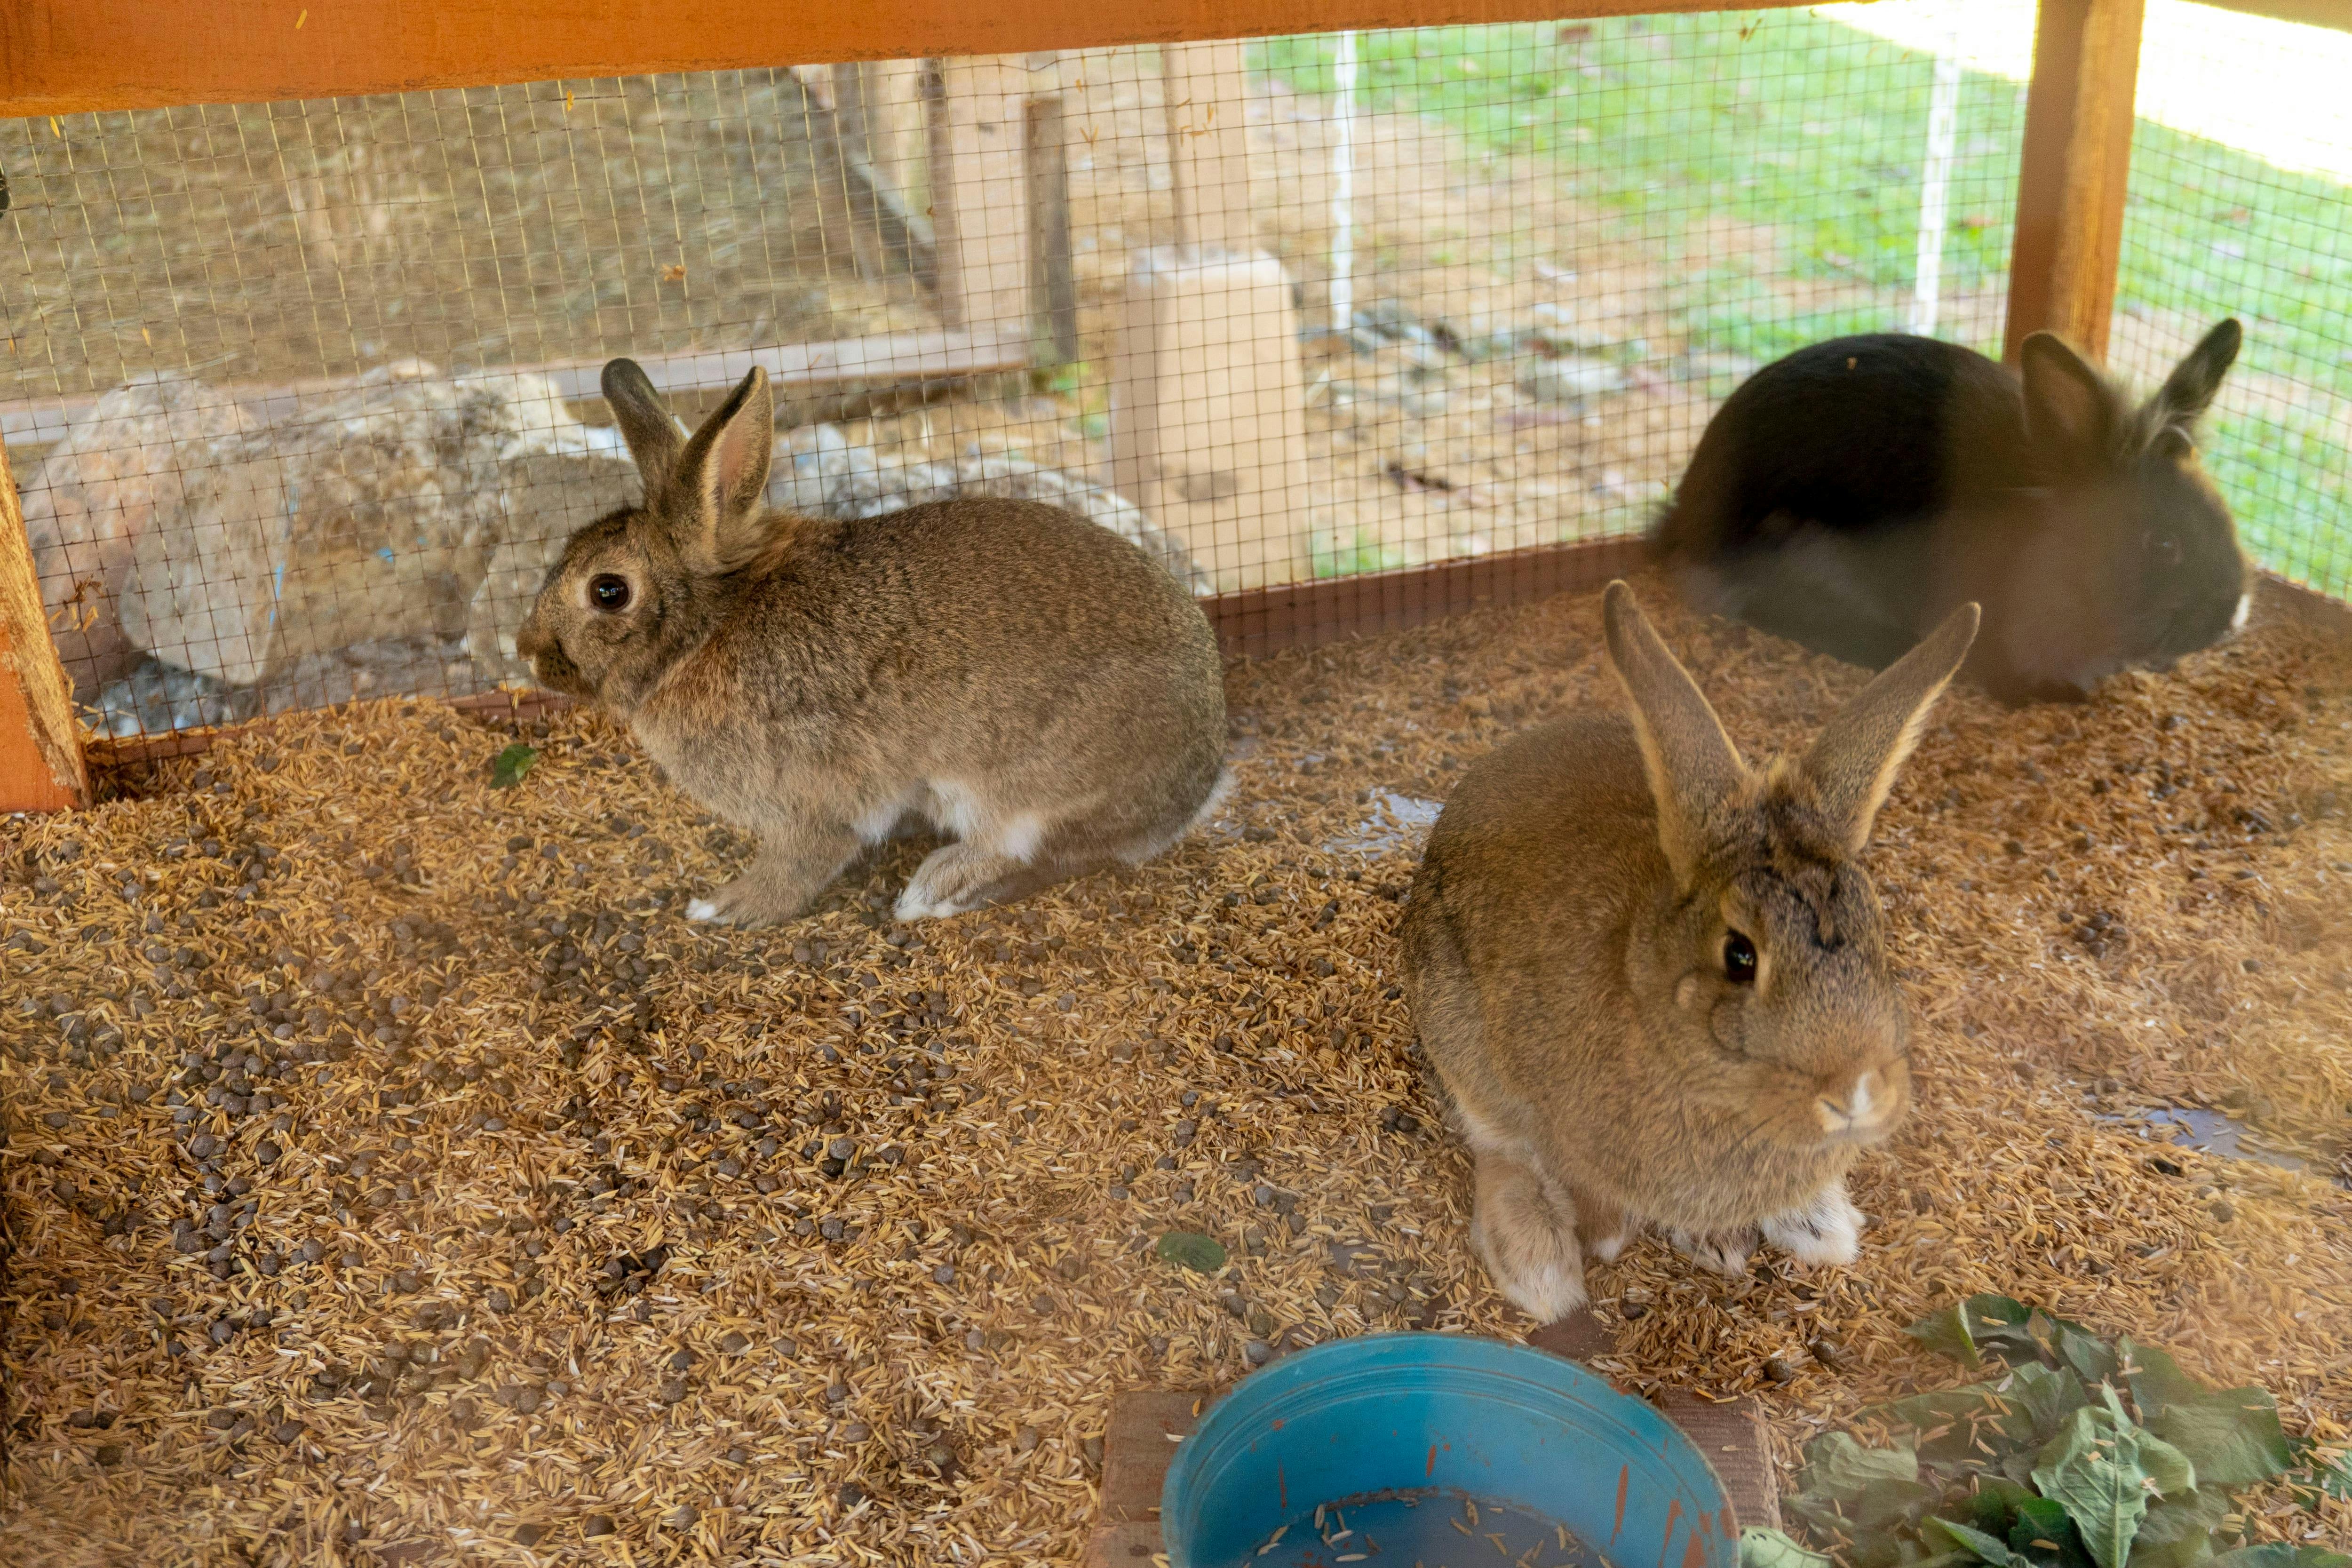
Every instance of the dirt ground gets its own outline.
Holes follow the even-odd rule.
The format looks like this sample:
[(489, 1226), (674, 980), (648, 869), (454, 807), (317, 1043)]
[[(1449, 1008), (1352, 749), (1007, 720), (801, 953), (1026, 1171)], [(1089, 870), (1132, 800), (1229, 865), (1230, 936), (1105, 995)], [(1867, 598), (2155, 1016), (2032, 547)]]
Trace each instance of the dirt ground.
[[(486, 782), (509, 732), (412, 700), (299, 715), (142, 774), (90, 814), (9, 823), (0, 879), (0, 1092), (5, 1100), (7, 1486), (0, 1558), (11, 1563), (1072, 1563), (1086, 1532), (1107, 1405), (1118, 1388), (1226, 1384), (1282, 1349), (1373, 1329), (1523, 1332), (1465, 1250), (1465, 1165), (1426, 1100), (1396, 982), (1393, 926), (1429, 803), (1503, 737), (1611, 690), (1589, 595), (1233, 668), (1237, 793), (1223, 816), (1161, 860), (1008, 909), (907, 929), (887, 916), (918, 847), (856, 868), (812, 917), (772, 933), (711, 933), (679, 914), (750, 847), (669, 789), (620, 733), (585, 715), (526, 728), (539, 762), (511, 792)], [(1961, 1291), (2000, 1289), (2175, 1349), (2200, 1374), (2273, 1389), (2290, 1432), (2352, 1436), (2352, 1204), (2345, 1147), (2352, 1095), (2351, 654), (2272, 618), (2236, 647), (2109, 686), (2091, 705), (2004, 713), (1971, 692), (1949, 696), (1886, 810), (1872, 856), (1916, 1020), (1919, 1110), (1854, 1184), (1872, 1226), (1856, 1266), (1808, 1273), (1769, 1253), (1738, 1281), (1696, 1273), (1653, 1238), (1591, 1277), (1631, 1381), (1760, 1394), (1782, 1453), (1868, 1400), (1954, 1373), (1911, 1352), (1899, 1328)], [(1855, 672), (1670, 607), (1654, 582), (1643, 595), (1750, 754), (1802, 741), (1859, 682)], [(2159, 1146), (2147, 1114), (2179, 1105), (2229, 1110), (2280, 1164)], [(2313, 1517), (2273, 1492), (2246, 1509), (2249, 1535), (2352, 1544), (2347, 1504)], [(1234, 1250), (1213, 1279), (1158, 1261), (1150, 1245), (1174, 1228), (1211, 1232)]]

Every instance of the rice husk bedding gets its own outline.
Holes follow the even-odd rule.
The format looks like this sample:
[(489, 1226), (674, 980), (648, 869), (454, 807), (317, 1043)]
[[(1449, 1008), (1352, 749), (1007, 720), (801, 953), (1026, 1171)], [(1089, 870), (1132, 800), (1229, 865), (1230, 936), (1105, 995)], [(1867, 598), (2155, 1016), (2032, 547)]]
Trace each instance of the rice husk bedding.
[[(1381, 1328), (1524, 1333), (1465, 1250), (1466, 1166), (1427, 1099), (1396, 983), (1394, 926), (1419, 840), (1404, 818), (1506, 735), (1613, 689), (1598, 659), (1598, 599), (1583, 595), (1232, 668), (1238, 790), (1219, 819), (1158, 862), (1003, 909), (902, 929), (887, 909), (923, 847), (899, 846), (853, 870), (809, 918), (773, 932), (711, 932), (680, 912), (751, 847), (668, 787), (611, 725), (580, 713), (520, 726), (541, 755), (517, 788), (488, 787), (509, 729), (415, 700), (292, 716), (163, 765), (89, 814), (10, 822), (0, 889), (0, 1086), (6, 1102), (6, 1563), (1075, 1563), (1087, 1532), (1106, 1410), (1120, 1388), (1220, 1386), (1286, 1347)], [(2091, 705), (2003, 712), (1972, 691), (1948, 695), (1884, 816), (1871, 856), (1915, 1015), (1918, 1110), (1853, 1184), (1873, 1225), (1856, 1267), (1805, 1272), (1769, 1251), (1738, 1280), (1700, 1274), (1651, 1238), (1591, 1277), (1622, 1379), (1763, 1398), (1780, 1454), (1871, 1400), (1960, 1374), (1912, 1351), (1899, 1328), (1962, 1291), (1998, 1289), (2173, 1348), (2201, 1375), (2273, 1389), (2288, 1430), (2342, 1444), (2352, 1418), (2352, 1194), (2342, 1185), (2352, 1077), (2351, 790), (2352, 657), (2275, 616), (2232, 647), (2110, 684)], [(1679, 610), (1654, 581), (1643, 595), (1749, 754), (1803, 740), (1863, 679), (1857, 672)], [(2166, 1146), (2142, 1113), (2176, 1103), (2228, 1108), (2302, 1171)], [(2273, 1488), (2238, 1521), (2248, 1537), (2352, 1544), (2347, 1504), (2304, 1514)], [(1186, 1273), (1150, 1250), (1168, 1229), (1207, 1231), (1233, 1250), (1223, 1274)]]

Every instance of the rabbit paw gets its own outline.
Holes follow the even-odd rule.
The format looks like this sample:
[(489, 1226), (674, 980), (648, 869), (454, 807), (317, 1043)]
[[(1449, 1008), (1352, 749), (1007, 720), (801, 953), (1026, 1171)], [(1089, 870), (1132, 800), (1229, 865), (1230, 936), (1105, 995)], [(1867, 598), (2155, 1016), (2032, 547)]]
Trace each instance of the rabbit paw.
[(961, 842), (943, 846), (926, 858), (905, 888), (896, 906), (895, 919), (904, 921), (950, 917), (988, 903), (1008, 901), (1059, 879), (1056, 874), (994, 851)]
[(780, 923), (799, 916), (849, 860), (858, 846), (846, 830), (799, 825), (762, 830), (763, 847), (739, 878), (690, 902), (685, 913), (691, 921), (749, 927)]
[(1482, 1152), (1477, 1163), (1477, 1188), (1472, 1230), (1472, 1244), (1499, 1290), (1510, 1302), (1539, 1321), (1555, 1321), (1584, 1305), (1587, 1300), (1572, 1199), (1529, 1164)]
[(1760, 1240), (1757, 1230), (1751, 1227), (1703, 1234), (1678, 1230), (1672, 1233), (1669, 1239), (1675, 1251), (1696, 1264), (1728, 1277), (1740, 1277)]
[(1829, 1186), (1802, 1206), (1762, 1221), (1763, 1237), (1801, 1263), (1811, 1265), (1839, 1265), (1853, 1263), (1858, 1256), (1858, 1239), (1864, 1218), (1853, 1205), (1841, 1182)]
[(687, 919), (698, 922), (749, 927), (779, 923), (793, 919), (806, 907), (808, 898), (794, 889), (761, 877), (747, 875), (714, 889), (709, 897), (691, 900), (687, 906)]

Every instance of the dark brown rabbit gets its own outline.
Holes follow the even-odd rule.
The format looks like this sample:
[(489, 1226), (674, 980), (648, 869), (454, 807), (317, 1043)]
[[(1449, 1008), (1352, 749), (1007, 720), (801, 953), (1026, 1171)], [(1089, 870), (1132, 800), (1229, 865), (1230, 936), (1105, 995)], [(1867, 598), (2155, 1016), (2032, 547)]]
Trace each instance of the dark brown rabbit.
[(1811, 1264), (1852, 1261), (1859, 1226), (1843, 1178), (1860, 1150), (1891, 1134), (1909, 1106), (1907, 1015), (1885, 948), (1880, 902), (1858, 857), (1928, 710), (1966, 655), (1979, 616), (1968, 605), (1846, 704), (1803, 754), (1751, 769), (1621, 582), (1604, 601), (1608, 658), (1628, 697), (1627, 713), (1588, 711), (1518, 736), (1471, 767), (1434, 826), (1402, 922), (1406, 984), (1420, 1037), (1476, 1163), (1472, 1243), (1506, 1297), (1540, 1320), (1561, 1316), (1584, 1301), (1583, 1258), (1609, 1259), (1646, 1224), (1709, 1266), (1737, 1274), (1760, 1239)]
[(605, 368), (603, 386), (646, 484), (645, 505), (614, 512), (572, 535), (516, 640), (543, 685), (593, 700), (625, 722), (680, 787), (725, 818), (759, 834), (760, 854), (740, 878), (690, 906), (692, 918), (751, 925), (796, 916), (862, 847), (925, 823), (952, 839), (923, 861), (897, 904), (899, 919), (941, 916), (1018, 896), (1097, 865), (1146, 860), (1171, 844), (1212, 808), (1224, 782), (1222, 662), (1213, 632), (1190, 595), (1134, 544), (1061, 510), (1036, 502), (968, 497), (850, 522), (769, 510), (763, 500), (773, 440), (772, 393), (756, 368), (688, 440), (636, 364), (618, 359)]
[(2137, 408), (2062, 339), (2045, 331), (2025, 340), (2020, 376), (1973, 351), (1932, 339), (1892, 334), (1844, 338), (1802, 349), (1760, 370), (1727, 399), (1709, 424), (1653, 542), (1691, 603), (1856, 664), (1884, 668), (1962, 602), (1980, 602), (1985, 623), (1967, 672), (2003, 702), (2081, 700), (2103, 678), (2130, 668), (2164, 668), (2243, 626), (2252, 579), (2227, 505), (2197, 460), (2193, 433), (2241, 347), (2240, 323), (2224, 320), (2183, 360), (2155, 395)]

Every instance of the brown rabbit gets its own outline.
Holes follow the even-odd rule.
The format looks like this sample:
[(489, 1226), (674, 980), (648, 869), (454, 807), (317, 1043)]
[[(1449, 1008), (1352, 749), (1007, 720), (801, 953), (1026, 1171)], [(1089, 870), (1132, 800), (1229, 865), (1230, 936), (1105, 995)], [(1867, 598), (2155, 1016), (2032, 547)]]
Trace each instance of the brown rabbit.
[(616, 359), (604, 369), (603, 387), (646, 484), (645, 505), (614, 512), (573, 534), (516, 638), (541, 684), (593, 700), (625, 723), (679, 786), (719, 815), (759, 834), (761, 850), (743, 876), (688, 907), (691, 918), (751, 925), (796, 916), (863, 847), (926, 822), (953, 839), (925, 859), (898, 901), (900, 920), (941, 916), (1016, 897), (1108, 862), (1139, 863), (1171, 845), (1213, 807), (1224, 782), (1222, 663), (1213, 631), (1188, 593), (1136, 546), (1066, 511), (1036, 502), (970, 497), (866, 520), (835, 522), (769, 509), (763, 500), (773, 442), (772, 395), (756, 368), (688, 440), (636, 364)]
[(1630, 714), (1583, 712), (1516, 738), (1471, 768), (1433, 828), (1402, 922), (1406, 984), (1421, 1037), (1476, 1163), (1473, 1244), (1505, 1296), (1539, 1320), (1559, 1317), (1584, 1302), (1583, 1257), (1610, 1260), (1644, 1222), (1664, 1226), (1685, 1253), (1737, 1274), (1761, 1237), (1806, 1262), (1851, 1261), (1860, 1225), (1843, 1180), (1859, 1149), (1886, 1138), (1907, 1110), (1906, 1010), (1885, 954), (1880, 902), (1857, 857), (1928, 709), (1964, 659), (1979, 619), (1969, 604), (1852, 700), (1801, 756), (1750, 769), (1621, 581), (1606, 592), (1608, 656), (1630, 700)]

